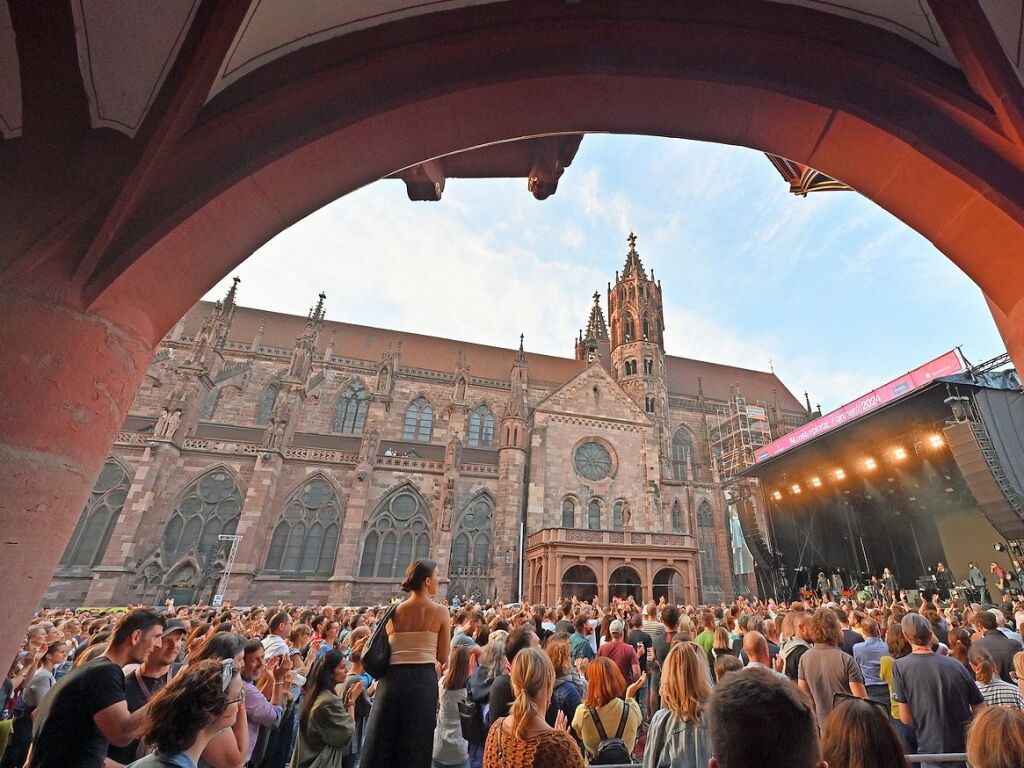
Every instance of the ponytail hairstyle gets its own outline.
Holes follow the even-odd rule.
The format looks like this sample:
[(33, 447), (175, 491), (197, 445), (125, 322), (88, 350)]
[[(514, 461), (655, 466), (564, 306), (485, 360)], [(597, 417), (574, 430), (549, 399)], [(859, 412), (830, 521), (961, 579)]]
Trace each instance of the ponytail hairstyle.
[(525, 738), (527, 722), (536, 700), (549, 699), (553, 689), (555, 674), (552, 663), (544, 651), (539, 648), (529, 647), (516, 654), (511, 671), (511, 683), (515, 698), (509, 713), (513, 723), (513, 730), (519, 739)]
[(344, 662), (344, 656), (340, 651), (332, 649), (325, 654), (314, 666), (310, 677), (305, 686), (303, 702), (300, 715), (300, 726), (304, 731), (307, 727), (310, 715), (320, 693), (324, 691), (333, 691), (335, 686), (334, 677), (334, 672), (337, 667)]
[(418, 559), (408, 566), (404, 579), (401, 585), (401, 589), (407, 593), (419, 591), (423, 586), (426, 580), (434, 575), (437, 565), (435, 561), (428, 559)]

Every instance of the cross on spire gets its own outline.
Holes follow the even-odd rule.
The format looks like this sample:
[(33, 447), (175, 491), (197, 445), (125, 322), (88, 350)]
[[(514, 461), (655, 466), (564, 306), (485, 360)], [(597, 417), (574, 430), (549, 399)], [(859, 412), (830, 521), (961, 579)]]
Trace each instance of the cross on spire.
[(623, 279), (636, 275), (642, 279), (646, 280), (647, 276), (635, 246), (637, 237), (632, 230), (626, 239), (629, 244), (629, 249), (622, 275)]

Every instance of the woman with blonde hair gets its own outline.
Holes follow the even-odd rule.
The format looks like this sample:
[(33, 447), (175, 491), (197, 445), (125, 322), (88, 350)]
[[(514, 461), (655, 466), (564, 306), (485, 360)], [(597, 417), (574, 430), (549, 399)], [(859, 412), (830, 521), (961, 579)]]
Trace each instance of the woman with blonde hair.
[(1018, 768), (1024, 764), (1024, 714), (1019, 710), (1002, 707), (984, 707), (978, 712), (969, 728), (966, 749), (969, 764), (973, 768)]
[(702, 718), (704, 707), (712, 692), (710, 675), (703, 649), (691, 641), (672, 644), (662, 668), (660, 695), (663, 706), (653, 717), (647, 737), (643, 762), (644, 768), (704, 768), (712, 755), (710, 740), (706, 725)]
[(1024, 695), (1024, 651), (1020, 651), (1013, 656), (1012, 663), (1013, 668), (1010, 674), (1011, 679), (1015, 682), (1023, 697)]
[(540, 648), (524, 648), (515, 656), (511, 671), (511, 684), (515, 697), (509, 716), (499, 718), (490, 729), (485, 746), (484, 768), (584, 768), (585, 764), (578, 748), (566, 729), (565, 715), (559, 712), (554, 729), (543, 719), (553, 691), (555, 671), (546, 654)]
[(738, 656), (738, 654), (734, 651), (731, 638), (728, 631), (724, 625), (719, 625), (714, 632), (712, 647), (708, 654), (708, 664), (713, 679), (717, 679), (715, 673), (715, 664), (718, 659), (725, 656)]

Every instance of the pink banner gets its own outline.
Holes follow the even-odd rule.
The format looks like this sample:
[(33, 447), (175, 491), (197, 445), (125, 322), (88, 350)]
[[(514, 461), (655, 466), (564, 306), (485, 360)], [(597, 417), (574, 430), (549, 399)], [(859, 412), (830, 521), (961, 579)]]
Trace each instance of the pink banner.
[(788, 433), (779, 439), (755, 451), (755, 460), (759, 462), (778, 455), (863, 416), (894, 400), (899, 398), (929, 383), (936, 378), (962, 372), (965, 368), (959, 354), (953, 350), (876, 389), (864, 396)]

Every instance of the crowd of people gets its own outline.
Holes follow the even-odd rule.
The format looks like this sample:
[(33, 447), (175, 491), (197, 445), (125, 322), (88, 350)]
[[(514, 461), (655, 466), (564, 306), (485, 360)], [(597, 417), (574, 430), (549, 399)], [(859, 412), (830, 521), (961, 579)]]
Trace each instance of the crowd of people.
[(1024, 767), (1024, 649), (1019, 632), (1024, 616), (1009, 603), (993, 607), (935, 600), (923, 603), (809, 599), (787, 604), (743, 599), (711, 607), (616, 599), (606, 606), (573, 598), (551, 606), (436, 600), (440, 580), (434, 562), (420, 559), (410, 566), (402, 586), (408, 596), (387, 606), (141, 607), (118, 611), (39, 611), (3, 683), (0, 728), (0, 768), (154, 768), (378, 768), (400, 766), (419, 768), (552, 768), (637, 763), (649, 768), (822, 768), (906, 768), (908, 754), (965, 754), (972, 768)]

